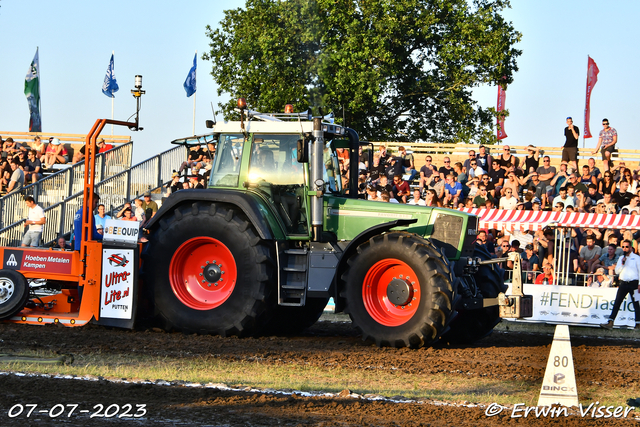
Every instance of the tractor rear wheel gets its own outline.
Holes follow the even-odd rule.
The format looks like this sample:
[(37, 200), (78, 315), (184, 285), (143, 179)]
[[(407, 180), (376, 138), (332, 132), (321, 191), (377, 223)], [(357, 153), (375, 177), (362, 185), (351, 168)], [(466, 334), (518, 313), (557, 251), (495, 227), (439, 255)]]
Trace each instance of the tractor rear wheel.
[(348, 266), (342, 276), (344, 287), (340, 295), (345, 299), (345, 310), (350, 316), (355, 326), (362, 334), (364, 339), (371, 339), (379, 346), (409, 347), (416, 348), (430, 344), (437, 340), (453, 314), (452, 300), (454, 295), (448, 261), (430, 242), (417, 235), (400, 232), (392, 232), (376, 236), (359, 246), (355, 255), (347, 260)]
[[(461, 307), (457, 307), (458, 315), (451, 323), (449, 331), (443, 336), (443, 340), (456, 344), (469, 344), (489, 335), (500, 321), (498, 305), (474, 310), (466, 310)], [(484, 298), (496, 298), (500, 292), (506, 291), (507, 287), (503, 282), (504, 270), (495, 264), (480, 265), (478, 272), (472, 277), (468, 278), (468, 283), (473, 293), (480, 294)], [(492, 259), (485, 246), (476, 245), (474, 252), (474, 257), (484, 260)]]
[(191, 205), (178, 207), (169, 218), (160, 220), (160, 227), (151, 234), (143, 267), (146, 286), (152, 295), (156, 315), (166, 329), (187, 332), (242, 336), (256, 334), (269, 319), (274, 296), (271, 285), (274, 271), (270, 248), (266, 242), (259, 238), (249, 222), (229, 207), (197, 202)]
[(0, 270), (0, 320), (2, 320), (10, 318), (22, 310), (26, 303), (29, 293), (29, 287), (25, 278), (21, 273), (11, 270)]

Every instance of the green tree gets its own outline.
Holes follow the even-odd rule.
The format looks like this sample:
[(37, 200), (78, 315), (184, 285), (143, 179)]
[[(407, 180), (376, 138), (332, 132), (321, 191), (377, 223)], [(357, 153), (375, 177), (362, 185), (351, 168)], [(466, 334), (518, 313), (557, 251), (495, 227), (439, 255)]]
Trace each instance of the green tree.
[[(304, 111), (309, 106), (335, 112), (338, 122), (342, 122), (343, 110), (346, 124), (370, 139), (415, 140), (450, 142), (466, 141), (490, 142), (495, 121), (495, 110), (482, 108), (472, 99), (472, 89), (482, 84), (509, 84), (517, 70), (516, 58), (522, 53), (512, 46), (522, 37), (500, 14), (506, 8), (511, 6), (508, 0), (406, 0), (247, 0), (245, 9), (227, 10), (219, 29), (206, 28), (212, 50), (203, 57), (212, 61), (212, 74), (219, 87), (218, 94), (227, 93), (233, 98), (244, 96), (253, 110), (281, 112), (285, 103), (293, 103), (297, 111)], [(226, 118), (233, 114), (234, 100), (222, 106)]]

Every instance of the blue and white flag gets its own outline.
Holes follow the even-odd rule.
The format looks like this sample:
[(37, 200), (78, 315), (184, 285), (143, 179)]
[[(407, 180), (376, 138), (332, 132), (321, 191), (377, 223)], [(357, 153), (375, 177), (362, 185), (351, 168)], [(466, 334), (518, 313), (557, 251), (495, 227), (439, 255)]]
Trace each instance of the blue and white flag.
[(114, 57), (113, 52), (110, 61), (103, 84), (102, 91), (105, 95), (111, 98), (115, 98), (113, 94), (119, 90), (119, 88), (115, 77), (114, 70)]
[(189, 73), (183, 85), (186, 92), (186, 96), (189, 97), (193, 95), (196, 91), (196, 80), (197, 52), (194, 56), (193, 65), (189, 72)]

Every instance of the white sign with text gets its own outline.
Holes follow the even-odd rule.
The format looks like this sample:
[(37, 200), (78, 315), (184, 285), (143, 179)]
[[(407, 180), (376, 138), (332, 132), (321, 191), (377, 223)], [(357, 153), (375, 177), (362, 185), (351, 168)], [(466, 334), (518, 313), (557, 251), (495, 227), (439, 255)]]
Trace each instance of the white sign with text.
[(133, 282), (135, 277), (134, 272), (135, 263), (134, 260), (134, 250), (130, 249), (103, 249), (102, 268), (101, 298), (100, 303), (100, 317), (123, 319), (131, 319), (133, 311)]
[(132, 243), (136, 244), (138, 240), (140, 231), (140, 221), (127, 221), (111, 219), (106, 219), (103, 231), (104, 241)]

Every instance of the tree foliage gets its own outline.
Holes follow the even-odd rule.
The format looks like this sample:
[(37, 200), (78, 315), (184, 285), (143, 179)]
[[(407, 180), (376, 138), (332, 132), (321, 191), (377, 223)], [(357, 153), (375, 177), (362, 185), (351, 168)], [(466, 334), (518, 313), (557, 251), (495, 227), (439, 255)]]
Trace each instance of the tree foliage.
[[(219, 87), (218, 94), (227, 93), (234, 99), (243, 95), (252, 109), (263, 111), (282, 111), (284, 104), (293, 103), (297, 111), (304, 111), (310, 106), (334, 112), (339, 123), (344, 113), (345, 123), (370, 139), (443, 141), (448, 142), (489, 140), (496, 110), (481, 108), (472, 98), (472, 89), (482, 84), (509, 84), (517, 70), (516, 58), (522, 53), (513, 47), (522, 37), (500, 14), (509, 5), (509, 0), (339, 0), (247, 0), (245, 9), (225, 10), (225, 17), (217, 29), (206, 27), (211, 49), (203, 58), (212, 60), (212, 74)], [(221, 106), (227, 118), (232, 115), (235, 99)]]

